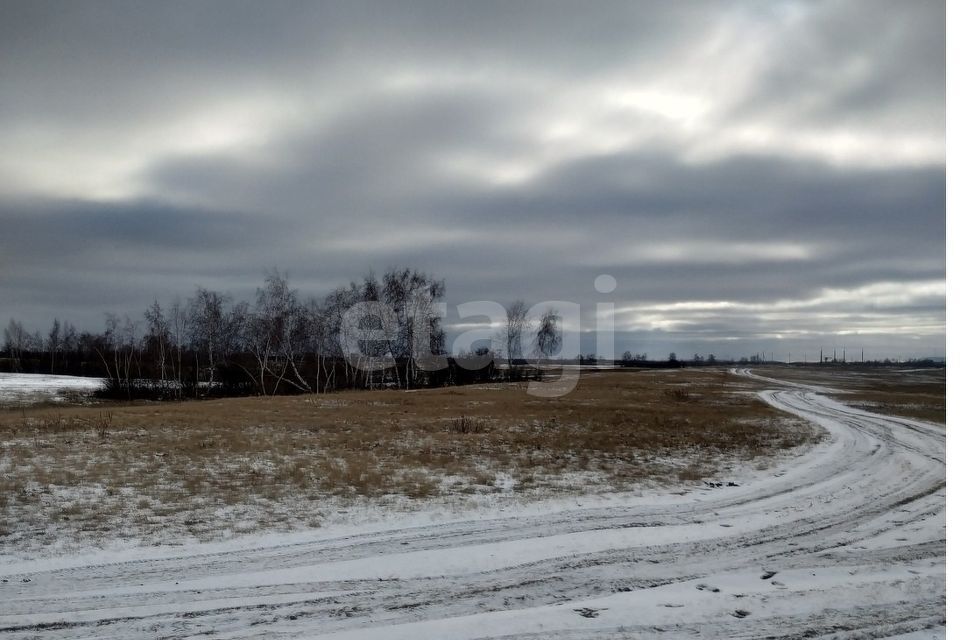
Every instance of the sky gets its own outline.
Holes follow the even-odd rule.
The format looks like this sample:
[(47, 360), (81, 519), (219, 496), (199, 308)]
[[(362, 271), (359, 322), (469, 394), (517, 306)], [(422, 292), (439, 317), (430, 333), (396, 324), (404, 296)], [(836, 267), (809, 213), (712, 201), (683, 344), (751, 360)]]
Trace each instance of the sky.
[[(479, 300), (569, 301), (581, 305), (581, 351), (589, 352), (599, 303), (614, 303), (615, 348), (662, 357), (668, 353), (815, 359), (834, 348), (869, 357), (943, 356), (945, 339), (945, 8), (935, 1), (525, 2), (57, 2), (0, 0), (0, 323), (12, 316), (43, 329), (57, 316), (85, 329), (101, 329), (106, 310), (138, 317), (149, 302), (188, 296), (200, 285), (248, 300), (269, 267), (287, 271), (302, 296), (323, 295), (336, 286), (394, 266), (411, 266), (446, 279), (450, 335), (475, 325), (457, 315), (456, 304)], [(597, 292), (596, 277), (615, 277), (613, 292)]]

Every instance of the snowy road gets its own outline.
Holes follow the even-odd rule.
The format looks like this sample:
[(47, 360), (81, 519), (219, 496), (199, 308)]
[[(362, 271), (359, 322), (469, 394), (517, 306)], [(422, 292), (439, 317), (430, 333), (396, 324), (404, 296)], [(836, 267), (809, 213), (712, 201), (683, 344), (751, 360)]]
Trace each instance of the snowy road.
[(943, 426), (872, 414), (847, 407), (798, 384), (781, 385), (764, 378), (772, 389), (761, 394), (773, 406), (822, 425), (830, 435), (811, 451), (740, 486), (641, 496), (621, 502), (584, 501), (580, 508), (340, 535), (320, 532), (293, 540), (275, 537), (244, 549), (213, 545), (0, 564), (0, 638), (172, 638), (200, 636), (215, 638), (472, 638), (775, 637), (942, 637), (945, 612), (945, 442)]

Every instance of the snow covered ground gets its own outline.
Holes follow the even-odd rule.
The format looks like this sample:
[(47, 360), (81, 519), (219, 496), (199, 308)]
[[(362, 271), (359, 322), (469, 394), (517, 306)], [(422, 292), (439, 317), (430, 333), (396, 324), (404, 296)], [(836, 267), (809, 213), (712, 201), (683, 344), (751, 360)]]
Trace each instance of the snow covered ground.
[(63, 401), (70, 395), (89, 395), (101, 387), (104, 381), (98, 378), (52, 375), (13, 373), (0, 373), (0, 406), (21, 405), (35, 404), (48, 401), (57, 402)]
[(945, 440), (942, 426), (854, 410), (803, 386), (767, 380), (772, 389), (761, 394), (768, 403), (825, 427), (830, 436), (803, 455), (734, 486), (709, 487), (687, 492), (652, 492), (618, 499), (578, 498), (558, 508), (514, 510), (484, 517), (386, 523), (382, 525), (269, 536), (186, 547), (147, 548), (50, 558), (0, 561), (0, 638), (173, 638), (203, 636), (214, 638), (473, 638), (778, 637), (943, 637), (945, 613)]

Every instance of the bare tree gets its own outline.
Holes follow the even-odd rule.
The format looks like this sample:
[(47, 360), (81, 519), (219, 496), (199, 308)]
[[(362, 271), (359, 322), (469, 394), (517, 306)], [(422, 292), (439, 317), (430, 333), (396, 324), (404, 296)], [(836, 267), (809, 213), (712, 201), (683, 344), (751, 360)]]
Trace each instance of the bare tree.
[[(300, 372), (300, 359), (309, 349), (308, 315), (298, 302), (296, 292), (290, 289), (287, 275), (274, 270), (266, 275), (264, 286), (257, 290), (255, 306), (246, 321), (245, 331), (246, 343), (256, 359), (258, 368), (258, 383), (262, 394), (276, 394), (283, 381), (301, 391), (311, 392), (311, 387)], [(267, 388), (267, 375), (272, 378), (272, 388)]]
[(344, 356), (352, 365), (356, 383), (370, 388), (375, 381), (374, 372), (391, 373), (397, 383), (409, 386), (418, 382), (423, 369), (434, 369), (438, 360), (432, 356), (443, 354), (445, 338), (435, 302), (445, 294), (444, 282), (412, 269), (391, 269), (379, 281), (372, 272), (360, 284), (352, 283), (349, 288), (340, 288), (327, 298), (326, 306), (332, 316), (330, 324), (336, 328), (336, 340), (331, 341), (340, 345)]
[[(107, 377), (119, 381), (121, 377), (120, 372), (118, 338), (120, 321), (118, 315), (111, 313), (107, 313), (105, 319), (105, 329), (102, 341), (97, 341), (93, 343), (94, 349), (98, 354), (106, 369)], [(111, 370), (111, 361), (114, 364)]]
[(130, 383), (135, 365), (139, 367), (139, 353), (138, 326), (130, 318), (125, 316), (122, 322), (119, 316), (113, 313), (107, 313), (105, 320), (105, 331), (101, 338), (91, 342), (92, 347), (99, 356), (104, 365), (108, 377), (114, 380), (130, 395)]
[(144, 315), (146, 323), (145, 347), (159, 371), (161, 382), (165, 382), (167, 378), (167, 361), (171, 345), (169, 324), (165, 314), (159, 303), (155, 300), (153, 304), (147, 309)]
[(13, 361), (13, 367), (15, 371), (21, 371), (22, 361), (24, 353), (29, 348), (30, 336), (22, 324), (14, 319), (10, 319), (8, 324), (4, 331), (4, 349), (10, 356)]
[(193, 298), (189, 301), (189, 329), (190, 341), (195, 353), (197, 364), (196, 370), (198, 384), (200, 368), (199, 362), (200, 352), (205, 355), (206, 363), (208, 391), (213, 387), (217, 359), (223, 352), (222, 346), (228, 335), (228, 320), (225, 308), (229, 301), (223, 294), (200, 287)]
[(176, 381), (176, 393), (179, 398), (182, 394), (183, 386), (183, 352), (187, 342), (189, 315), (178, 297), (171, 304), (167, 315), (169, 336), (171, 341), (173, 377)]
[(443, 332), (435, 303), (445, 295), (445, 283), (419, 271), (406, 268), (390, 270), (384, 274), (380, 291), (383, 309), (392, 313), (394, 317), (382, 319), (382, 326), (393, 326), (397, 328), (390, 345), (390, 350), (394, 358), (402, 358), (405, 369), (403, 379), (407, 387), (416, 382), (419, 372), (416, 361), (424, 363), (427, 357), (443, 350)]
[(64, 321), (61, 326), (60, 342), (61, 356), (61, 368), (68, 371), (70, 365), (69, 358), (71, 354), (79, 351), (79, 338), (76, 328), (68, 321)]
[(522, 358), (523, 352), (523, 336), (530, 326), (531, 322), (528, 316), (529, 308), (523, 299), (517, 299), (506, 308), (506, 325), (504, 329), (508, 366), (513, 368), (516, 361)]
[(58, 318), (54, 318), (53, 323), (47, 337), (46, 348), (50, 356), (50, 372), (55, 373), (56, 360), (57, 356), (62, 350), (62, 331), (61, 324)]
[(332, 384), (335, 385), (336, 363), (335, 359), (332, 367), (328, 367), (330, 356), (337, 354), (337, 344), (338, 318), (336, 309), (329, 299), (323, 303), (311, 298), (305, 309), (307, 323), (308, 335), (315, 358), (316, 372), (314, 389), (316, 393), (326, 393)]
[[(334, 355), (340, 354), (346, 360), (351, 360), (361, 355), (348, 352), (343, 346), (357, 343), (360, 328), (344, 321), (350, 309), (362, 299), (360, 288), (356, 283), (351, 283), (349, 287), (339, 287), (326, 297), (323, 307), (329, 327), (333, 334), (330, 338), (331, 342), (334, 346), (331, 352)], [(354, 367), (353, 384), (359, 380), (360, 368)], [(348, 385), (349, 377), (343, 382)], [(337, 375), (334, 367), (333, 376)], [(336, 382), (334, 377), (333, 383), (335, 387)], [(344, 335), (345, 331), (350, 335)]]

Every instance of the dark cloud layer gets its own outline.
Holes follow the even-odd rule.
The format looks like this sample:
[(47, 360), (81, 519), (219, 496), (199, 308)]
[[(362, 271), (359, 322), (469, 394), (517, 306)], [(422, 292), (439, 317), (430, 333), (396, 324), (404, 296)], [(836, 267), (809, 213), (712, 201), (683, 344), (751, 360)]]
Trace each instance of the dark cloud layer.
[[(617, 302), (617, 347), (661, 355), (670, 350), (736, 355), (762, 350), (784, 357), (839, 345), (887, 356), (941, 354), (944, 342), (944, 40), (942, 3), (758, 2), (728, 3), (219, 3), (2, 3), (0, 50), (0, 313), (40, 325), (57, 315), (94, 329), (107, 309), (134, 314), (155, 297), (165, 300), (203, 284), (249, 297), (266, 267), (287, 268), (304, 294), (319, 294), (344, 281), (393, 265), (409, 264), (446, 277), (451, 304), (477, 299), (571, 300), (584, 305), (584, 331), (590, 332), (596, 301)], [(592, 283), (603, 272), (618, 278), (615, 293), (597, 294)]]

